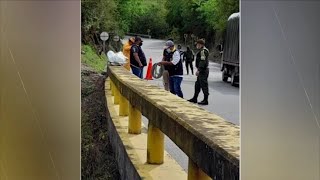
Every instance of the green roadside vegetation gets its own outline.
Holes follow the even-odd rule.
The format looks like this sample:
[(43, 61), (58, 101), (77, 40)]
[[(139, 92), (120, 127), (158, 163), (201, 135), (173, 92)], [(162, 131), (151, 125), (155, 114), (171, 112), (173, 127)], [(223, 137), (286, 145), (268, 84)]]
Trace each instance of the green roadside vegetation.
[(161, 39), (170, 37), (175, 39), (175, 41), (184, 40), (184, 34), (193, 35), (199, 38), (205, 38), (208, 46), (213, 47), (218, 44), (223, 39), (223, 35), (226, 28), (226, 23), (228, 18), (232, 13), (239, 12), (239, 0), (181, 0), (177, 1), (169, 0), (87, 0), (81, 2), (82, 10), (81, 14), (82, 22), (82, 39), (85, 44), (92, 42), (97, 41), (97, 37), (93, 37), (93, 33), (105, 31), (122, 36), (128, 32), (142, 34), (150, 34), (153, 38), (157, 38)]
[(91, 68), (98, 73), (100, 73), (105, 70), (104, 69), (107, 62), (106, 63), (106, 59), (102, 56), (97, 55), (96, 51), (91, 47), (93, 46), (87, 45), (83, 45), (82, 44), (81, 49), (83, 53), (81, 55), (81, 62), (87, 66)]

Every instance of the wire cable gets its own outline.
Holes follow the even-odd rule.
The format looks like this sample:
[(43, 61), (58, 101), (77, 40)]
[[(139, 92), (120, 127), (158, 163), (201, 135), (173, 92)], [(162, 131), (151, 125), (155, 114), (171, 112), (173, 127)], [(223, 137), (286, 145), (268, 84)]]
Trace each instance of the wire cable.
[(151, 74), (152, 72), (152, 77), (156, 79), (158, 79), (162, 77), (164, 69), (163, 65), (159, 66), (158, 63), (156, 63), (152, 66), (152, 70)]

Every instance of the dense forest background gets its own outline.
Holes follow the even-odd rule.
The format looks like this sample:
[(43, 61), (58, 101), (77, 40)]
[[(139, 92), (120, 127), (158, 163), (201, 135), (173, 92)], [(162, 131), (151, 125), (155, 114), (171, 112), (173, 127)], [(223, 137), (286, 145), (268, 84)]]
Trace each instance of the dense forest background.
[(229, 16), (235, 12), (239, 12), (239, 0), (83, 0), (81, 5), (82, 31), (82, 43), (87, 44), (99, 44), (99, 33), (106, 30), (111, 36), (116, 34), (122, 37), (127, 33), (149, 34), (154, 38), (162, 39), (167, 38), (172, 38), (176, 41), (184, 42), (184, 34), (188, 34), (187, 41), (191, 41), (196, 38), (205, 38), (209, 48), (213, 47), (221, 42), (226, 26), (226, 22)]

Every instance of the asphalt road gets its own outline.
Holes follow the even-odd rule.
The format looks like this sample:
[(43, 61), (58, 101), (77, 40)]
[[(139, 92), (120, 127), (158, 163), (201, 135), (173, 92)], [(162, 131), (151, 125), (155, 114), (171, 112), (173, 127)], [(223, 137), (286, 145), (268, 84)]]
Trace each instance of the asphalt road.
[[(210, 62), (209, 67), (210, 71), (208, 80), (209, 84), (209, 93), (210, 93), (208, 106), (201, 106), (205, 109), (225, 119), (225, 120), (233, 123), (239, 125), (239, 88), (231, 86), (230, 83), (223, 82), (220, 69), (220, 64)], [(142, 48), (146, 55), (147, 59), (152, 58), (153, 63), (161, 61), (163, 49), (165, 42), (164, 40), (148, 39), (144, 38)], [(165, 139), (165, 147), (167, 152), (181, 165), (183, 169), (187, 170), (188, 164), (188, 158), (167, 136)], [(184, 94), (184, 99), (189, 99), (193, 97), (194, 89), (194, 84), (196, 80), (196, 75), (187, 75), (185, 68), (184, 70), (184, 75), (182, 85), (182, 90)], [(151, 80), (150, 83), (163, 87), (162, 78), (159, 79)], [(147, 126), (149, 121), (145, 118), (143, 118), (143, 123)], [(198, 101), (200, 101), (203, 99), (203, 95), (201, 91)], [(147, 66), (144, 69), (144, 78), (146, 74)], [(125, 41), (128, 39), (126, 36)], [(185, 50), (184, 46), (182, 50)]]

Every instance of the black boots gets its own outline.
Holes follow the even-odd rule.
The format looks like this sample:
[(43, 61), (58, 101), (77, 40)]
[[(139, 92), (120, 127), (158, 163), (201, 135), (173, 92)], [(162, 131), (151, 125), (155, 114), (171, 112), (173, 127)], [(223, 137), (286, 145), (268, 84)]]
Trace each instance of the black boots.
[(208, 105), (208, 100), (204, 100), (198, 103), (200, 105)]
[(208, 95), (205, 95), (204, 98), (205, 99), (197, 104), (201, 105), (208, 105)]
[(195, 96), (191, 99), (187, 100), (190, 102), (194, 103), (198, 103), (200, 105), (208, 105), (208, 95), (204, 95), (204, 97), (203, 101), (199, 102), (197, 102), (197, 96)]
[(188, 101), (193, 103), (197, 103), (197, 98), (191, 98), (193, 99), (189, 99)]

